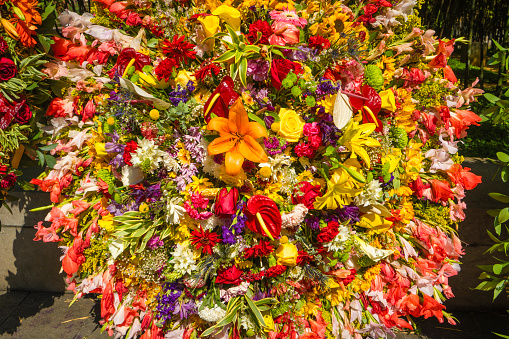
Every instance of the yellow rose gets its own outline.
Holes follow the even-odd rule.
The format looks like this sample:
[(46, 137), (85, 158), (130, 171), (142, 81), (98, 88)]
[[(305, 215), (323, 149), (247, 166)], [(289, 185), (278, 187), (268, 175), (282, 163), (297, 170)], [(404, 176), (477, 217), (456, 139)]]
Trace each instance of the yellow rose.
[(193, 81), (195, 87), (196, 85), (196, 79), (193, 74), (194, 73), (185, 70), (181, 70), (175, 79), (176, 83), (182, 87), (186, 87), (186, 86), (189, 81)]
[(279, 114), (280, 119), (278, 135), (282, 136), (284, 138), (289, 142), (296, 142), (302, 137), (303, 133), (303, 128), (305, 123), (301, 116), (299, 115), (293, 110), (282, 108)]
[(279, 265), (292, 266), (296, 266), (296, 261), (298, 254), (298, 252), (297, 248), (294, 244), (288, 243), (283, 243), (285, 244), (280, 244), (276, 251), (277, 264)]

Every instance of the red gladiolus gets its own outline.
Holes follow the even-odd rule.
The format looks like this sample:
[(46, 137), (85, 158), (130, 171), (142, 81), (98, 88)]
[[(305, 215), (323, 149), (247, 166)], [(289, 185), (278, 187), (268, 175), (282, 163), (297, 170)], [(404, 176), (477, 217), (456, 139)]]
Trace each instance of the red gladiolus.
[(442, 68), (446, 66), (447, 64), (447, 60), (446, 56), (442, 53), (439, 53), (436, 57), (429, 62), (428, 65), (431, 68)]
[(435, 179), (434, 178), (431, 182), (433, 197), (435, 202), (442, 201), (446, 202), (449, 198), (450, 199), (454, 198), (454, 194), (451, 189), (448, 183)]
[(234, 83), (232, 78), (228, 76), (225, 76), (222, 81), (206, 102), (204, 106), (204, 116), (206, 123), (210, 122), (211, 118), (211, 114), (214, 113), (218, 117), (229, 118), (229, 109), (235, 102), (239, 98), (239, 94), (236, 93), (234, 89)]
[(430, 317), (435, 316), (442, 324), (443, 322), (443, 315), (442, 310), (445, 309), (445, 306), (439, 303), (433, 298), (425, 294), (423, 294), (423, 303), (421, 311), (421, 316), (422, 314), (426, 320)]
[(451, 67), (447, 65), (446, 65), (444, 69), (444, 75), (445, 79), (449, 80), (450, 82), (455, 83), (458, 81)]
[(200, 226), (200, 229), (191, 232), (192, 236), (191, 237), (191, 241), (194, 246), (198, 249), (203, 248), (202, 250), (212, 256), (212, 249), (220, 240), (217, 233), (206, 230), (205, 232)]
[(114, 302), (113, 287), (112, 281), (110, 281), (106, 286), (106, 287), (103, 291), (103, 295), (101, 301), (101, 317), (107, 321), (108, 321), (109, 317), (115, 312)]
[(196, 59), (196, 51), (192, 50), (196, 46), (184, 40), (186, 36), (181, 36), (175, 35), (172, 41), (166, 39), (163, 43), (163, 52), (167, 55), (172, 57), (179, 63), (182, 61), (187, 64), (188, 59)]
[(229, 190), (223, 187), (218, 194), (215, 204), (215, 212), (216, 216), (222, 217), (226, 217), (236, 213), (236, 206), (239, 196), (237, 188), (232, 188)]
[(248, 218), (246, 225), (253, 232), (261, 234), (270, 238), (273, 240), (276, 237), (278, 237), (281, 231), (282, 221), (280, 212), (274, 201), (265, 196), (255, 195), (249, 199), (246, 205), (245, 213)]
[(454, 164), (446, 171), (449, 177), (456, 185), (461, 184), (465, 189), (470, 190), (476, 187), (480, 183), (482, 182), (482, 177), (474, 174), (475, 173), (470, 172), (470, 168), (464, 167), (464, 168), (459, 164)]

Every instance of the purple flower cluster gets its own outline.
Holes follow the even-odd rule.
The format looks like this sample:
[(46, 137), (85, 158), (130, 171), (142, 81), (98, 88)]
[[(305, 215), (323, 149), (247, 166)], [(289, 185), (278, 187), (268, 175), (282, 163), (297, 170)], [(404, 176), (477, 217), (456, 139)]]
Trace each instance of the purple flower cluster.
[(182, 102), (186, 103), (190, 98), (192, 93), (195, 89), (195, 87), (192, 81), (189, 81), (186, 86), (187, 87), (181, 88), (181, 86), (177, 84), (177, 89), (168, 93), (169, 100), (174, 106), (178, 106), (179, 103)]
[(324, 78), (322, 78), (320, 83), (318, 84), (317, 89), (315, 93), (316, 96), (321, 98), (327, 95), (335, 95), (340, 88), (342, 86), (340, 85), (335, 86), (333, 82), (331, 80)]
[[(156, 297), (158, 304), (156, 307), (156, 317), (160, 319), (164, 322), (171, 321), (172, 315), (175, 314), (175, 311), (178, 304), (178, 299), (181, 295), (183, 291), (183, 285), (176, 283), (166, 283), (162, 291)], [(177, 308), (177, 312), (179, 311)]]
[(252, 76), (254, 81), (263, 81), (267, 79), (268, 77), (268, 73), (270, 66), (269, 62), (265, 60), (248, 60), (247, 71), (247, 76)]
[(164, 243), (160, 238), (158, 235), (154, 235), (147, 243), (147, 247), (151, 249), (155, 249), (160, 247), (164, 245)]
[(359, 209), (356, 205), (352, 204), (347, 206), (343, 206), (343, 208), (339, 208), (335, 210), (340, 219), (344, 221), (350, 220), (348, 224), (354, 224), (360, 221), (360, 213)]
[(283, 141), (286, 143), (282, 144), (281, 145), (281, 140), (276, 137), (273, 137), (264, 139), (264, 145), (269, 155), (274, 156), (280, 153), (283, 153), (286, 148), (287, 148), (289, 144), (287, 140)]

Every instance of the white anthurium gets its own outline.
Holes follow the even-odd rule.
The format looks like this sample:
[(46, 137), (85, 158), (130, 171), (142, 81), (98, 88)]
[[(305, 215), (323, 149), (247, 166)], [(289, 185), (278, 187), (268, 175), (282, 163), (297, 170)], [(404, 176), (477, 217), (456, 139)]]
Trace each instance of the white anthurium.
[(391, 250), (385, 250), (376, 248), (368, 244), (363, 240), (356, 236), (355, 235), (355, 239), (360, 248), (369, 258), (375, 262), (377, 262), (387, 257), (393, 253), (393, 251)]
[(337, 128), (342, 129), (346, 126), (351, 119), (353, 115), (353, 111), (349, 102), (349, 97), (341, 92), (341, 90), (339, 90), (336, 96), (334, 104), (333, 113), (333, 119), (334, 123)]

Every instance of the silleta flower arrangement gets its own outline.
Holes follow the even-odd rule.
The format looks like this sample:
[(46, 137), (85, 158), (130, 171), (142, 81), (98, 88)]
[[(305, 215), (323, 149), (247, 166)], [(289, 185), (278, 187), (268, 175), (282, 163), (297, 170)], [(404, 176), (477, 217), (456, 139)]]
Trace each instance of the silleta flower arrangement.
[(397, 329), (414, 329), (413, 317), (434, 317), (454, 323), (454, 318), (446, 312), (442, 301), (453, 296), (448, 280), (457, 274), (463, 250), (455, 228), (465, 216), (465, 190), (473, 189), (482, 179), (462, 167), (457, 145), (470, 125), (481, 119), (467, 108), (479, 90), (462, 89), (447, 62), (456, 41), (436, 39), (432, 30), (425, 31), (415, 11), (423, 1), (411, 0), (277, 2), (261, 0), (230, 1), (102, 0), (92, 3), (91, 14), (60, 13), (61, 37), (53, 37), (52, 60), (44, 71), (63, 88), (47, 109), (46, 144), (57, 163), (32, 182), (51, 194), (51, 212), (36, 227), (36, 240), (59, 243), (63, 252), (62, 265), (77, 299), (88, 293), (100, 293), (103, 330), (118, 338), (300, 338), (304, 339), (385, 337)]

